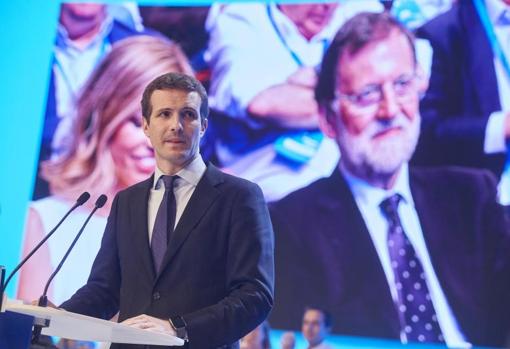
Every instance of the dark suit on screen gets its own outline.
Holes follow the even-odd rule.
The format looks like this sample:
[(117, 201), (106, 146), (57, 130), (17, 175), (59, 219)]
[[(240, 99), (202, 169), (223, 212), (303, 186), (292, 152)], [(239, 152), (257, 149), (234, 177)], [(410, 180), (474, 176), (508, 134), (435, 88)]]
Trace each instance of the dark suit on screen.
[(266, 318), (273, 304), (273, 233), (263, 196), (256, 184), (224, 174), (210, 164), (193, 194), (170, 239), (160, 273), (155, 275), (148, 238), (147, 209), (150, 189), (153, 184), (153, 177), (122, 191), (115, 197), (99, 253), (96, 258), (87, 284), (61, 306), (68, 310), (96, 317), (108, 319), (120, 310), (119, 321), (144, 313), (164, 319), (180, 314), (187, 324), (187, 330), (190, 340), (188, 348), (238, 347), (236, 341)]
[[(295, 329), (299, 326), (303, 307), (309, 304), (329, 310), (334, 320), (333, 332), (347, 335), (389, 338), (399, 340), (400, 329), (398, 316), (382, 266), (366, 225), (349, 188), (338, 169), (332, 176), (318, 181), (305, 188), (291, 194), (270, 207), (275, 231), (276, 300), (271, 319), (273, 326)], [(458, 323), (467, 340), (478, 345), (502, 345), (510, 328), (510, 253), (508, 232), (501, 209), (496, 203), (494, 178), (487, 172), (459, 169), (424, 170), (412, 169), (410, 173), (410, 187), (432, 264), (442, 289)]]
[(484, 154), (485, 132), (490, 113), (501, 110), (493, 53), (478, 14), (471, 0), (463, 0), (454, 5), (449, 11), (430, 21), (417, 31), (417, 36), (429, 40), (434, 51), (431, 72), (429, 89), (420, 104), (422, 116), (422, 132), (419, 146), (415, 155), (415, 162), (419, 164), (436, 165), (458, 165), (490, 169), (498, 178), (502, 172), (506, 157), (506, 153)]

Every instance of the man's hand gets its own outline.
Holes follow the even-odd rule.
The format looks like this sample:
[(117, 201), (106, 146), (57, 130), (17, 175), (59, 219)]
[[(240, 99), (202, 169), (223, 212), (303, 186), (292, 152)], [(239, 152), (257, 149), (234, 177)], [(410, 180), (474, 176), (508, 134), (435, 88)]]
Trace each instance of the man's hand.
[(314, 89), (317, 82), (317, 74), (314, 68), (310, 67), (301, 67), (295, 72), (287, 78), (287, 82), (291, 84), (297, 85)]
[(284, 332), (281, 338), (281, 348), (284, 349), (294, 349), (295, 347), (295, 334), (292, 332)]
[(144, 314), (125, 320), (121, 323), (132, 327), (147, 330), (160, 333), (168, 334), (176, 336), (176, 332), (171, 326), (168, 320), (160, 319)]
[[(49, 300), (47, 300), (47, 304), (46, 306), (50, 308), (59, 309), (56, 305)], [(32, 300), (30, 304), (34, 306), (38, 306), (39, 302), (39, 300)]]

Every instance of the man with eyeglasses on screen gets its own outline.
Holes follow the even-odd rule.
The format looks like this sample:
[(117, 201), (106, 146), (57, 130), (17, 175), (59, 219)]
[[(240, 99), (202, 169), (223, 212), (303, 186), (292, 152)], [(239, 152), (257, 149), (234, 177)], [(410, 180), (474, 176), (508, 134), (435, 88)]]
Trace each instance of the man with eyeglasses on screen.
[(322, 179), (272, 205), (272, 215), (276, 238), (276, 302), (271, 321), (274, 326), (289, 327), (299, 322), (299, 310), (309, 302), (329, 310), (335, 319), (333, 333), (396, 339), (404, 343), (421, 342), (444, 344), (453, 347), (467, 347), (471, 345), (503, 345), (510, 328), (510, 261), (509, 234), (501, 207), (496, 203), (496, 182), (490, 173), (471, 169), (451, 168), (420, 169), (407, 166), (420, 134), (419, 93), (421, 89), (412, 36), (401, 24), (387, 14), (362, 13), (349, 20), (337, 34), (324, 59), (316, 92), (321, 115), (321, 127), (326, 134), (336, 140), (341, 153), (338, 169), (328, 178)]

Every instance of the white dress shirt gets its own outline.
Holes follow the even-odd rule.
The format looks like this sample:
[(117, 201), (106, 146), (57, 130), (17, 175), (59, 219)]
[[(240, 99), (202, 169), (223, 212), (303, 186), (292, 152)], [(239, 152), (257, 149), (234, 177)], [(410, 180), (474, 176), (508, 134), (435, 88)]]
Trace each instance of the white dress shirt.
[[(455, 317), (444, 294), (432, 265), (417, 212), (414, 203), (409, 183), (409, 173), (407, 163), (401, 169), (393, 188), (389, 190), (377, 188), (360, 179), (353, 176), (343, 166), (339, 167), (349, 186), (364, 220), (384, 271), (393, 300), (397, 305), (398, 299), (393, 270), (391, 266), (389, 252), (387, 244), (388, 221), (380, 209), (381, 201), (394, 194), (399, 194), (402, 198), (398, 207), (399, 216), (405, 232), (422, 264), (425, 273), (427, 285), (446, 344), (450, 347), (463, 348), (472, 346), (466, 340), (459, 327)], [(403, 329), (401, 329), (401, 340), (403, 344), (407, 342)]]
[[(179, 178), (176, 179), (174, 183), (174, 192), (176, 203), (176, 215), (174, 228), (176, 227), (195, 189), (206, 170), (206, 166), (200, 155), (196, 155), (198, 156), (187, 166), (176, 173)], [(151, 241), (153, 229), (159, 207), (162, 201), (165, 190), (165, 184), (157, 185), (158, 181), (162, 181), (161, 176), (165, 174), (156, 166), (154, 177), (154, 182), (150, 192), (148, 206), (148, 222), (149, 242)]]

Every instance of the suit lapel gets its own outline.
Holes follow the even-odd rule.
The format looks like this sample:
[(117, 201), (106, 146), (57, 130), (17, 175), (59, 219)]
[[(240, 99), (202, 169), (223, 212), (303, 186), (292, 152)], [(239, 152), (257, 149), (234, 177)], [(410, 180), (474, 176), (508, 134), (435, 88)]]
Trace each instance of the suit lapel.
[(465, 37), (466, 53), (467, 60), (472, 61), (467, 65), (471, 68), (466, 73), (469, 78), (472, 82), (471, 88), (478, 86), (481, 88), (473, 88), (481, 107), (480, 113), (489, 114), (494, 111), (500, 110), (501, 106), (499, 98), (498, 87), (494, 65), (494, 57), (486, 34), (481, 23), (478, 13), (471, 2), (465, 4), (460, 6), (460, 15), (461, 27), (466, 33)]
[(194, 191), (174, 231), (171, 236), (166, 253), (163, 259), (162, 266), (160, 272), (164, 271), (181, 246), (206, 212), (219, 195), (220, 191), (215, 186), (223, 181), (222, 173), (212, 165), (209, 165)]
[[(148, 236), (148, 207), (149, 195), (153, 182), (153, 176), (152, 176), (135, 188), (134, 187), (133, 196), (129, 201), (129, 215), (132, 219), (134, 235), (133, 238), (134, 239), (133, 243), (141, 261), (142, 266), (146, 273), (146, 275), (150, 275), (152, 280), (155, 278), (155, 274)], [(131, 217), (139, 217), (139, 219), (134, 219)]]
[(386, 326), (388, 331), (398, 336), (400, 327), (397, 315), (383, 268), (367, 227), (354, 199), (352, 192), (338, 169), (330, 178), (329, 190), (320, 201), (320, 211), (324, 212), (331, 218), (321, 220), (327, 222), (327, 226), (323, 226), (322, 231), (329, 235), (328, 240), (331, 241), (337, 251), (337, 257), (340, 265), (345, 271), (344, 275), (348, 275), (342, 287), (348, 286), (349, 290), (346, 296), (353, 299), (363, 299), (365, 309), (371, 309), (370, 317), (379, 317), (381, 321), (374, 321), (374, 326)]
[(466, 286), (471, 284), (472, 278), (466, 279), (466, 275), (470, 275), (469, 271), (471, 263), (466, 257), (471, 254), (458, 239), (463, 237), (465, 233), (461, 229), (466, 219), (462, 204), (462, 199), (455, 198), (450, 200), (447, 184), (441, 184), (433, 172), (422, 173), (417, 170), (412, 170), (410, 178), (411, 189), (428, 253), (435, 273), (448, 303), (465, 334), (475, 334), (479, 325), (476, 320), (472, 321), (478, 300), (473, 297), (475, 293), (468, 287), (466, 292)]

